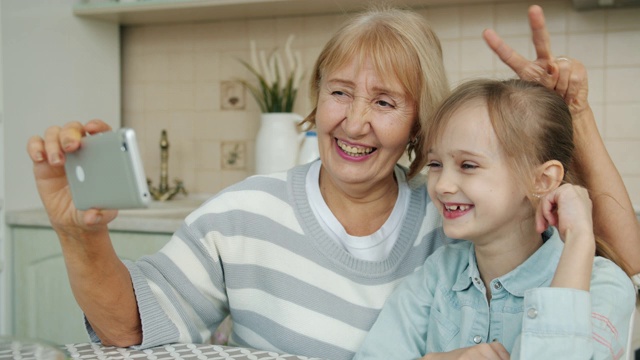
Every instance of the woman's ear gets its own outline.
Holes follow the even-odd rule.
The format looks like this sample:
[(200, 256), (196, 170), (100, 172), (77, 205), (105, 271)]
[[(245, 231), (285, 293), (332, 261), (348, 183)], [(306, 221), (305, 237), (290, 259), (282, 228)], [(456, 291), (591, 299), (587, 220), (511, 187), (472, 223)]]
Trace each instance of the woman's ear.
[(535, 195), (543, 195), (552, 191), (561, 185), (564, 175), (564, 169), (562, 164), (556, 160), (549, 160), (538, 167), (534, 187)]

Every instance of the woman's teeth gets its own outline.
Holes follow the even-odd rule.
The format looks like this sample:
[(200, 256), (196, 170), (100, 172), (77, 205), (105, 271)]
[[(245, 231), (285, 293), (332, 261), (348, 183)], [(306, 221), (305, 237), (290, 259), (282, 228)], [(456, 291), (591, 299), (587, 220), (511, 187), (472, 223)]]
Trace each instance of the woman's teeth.
[(445, 205), (446, 210), (449, 211), (455, 211), (459, 210), (460, 211), (464, 211), (468, 210), (471, 206), (467, 205)]
[(351, 146), (339, 140), (338, 139), (337, 143), (340, 149), (342, 150), (350, 156), (354, 156), (354, 157), (367, 155), (374, 151), (375, 149), (376, 148), (368, 147), (357, 147)]

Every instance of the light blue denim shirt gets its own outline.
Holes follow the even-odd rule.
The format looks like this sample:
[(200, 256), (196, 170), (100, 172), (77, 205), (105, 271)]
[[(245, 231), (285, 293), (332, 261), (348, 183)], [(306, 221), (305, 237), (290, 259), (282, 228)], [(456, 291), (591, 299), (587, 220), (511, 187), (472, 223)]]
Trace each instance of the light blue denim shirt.
[(490, 282), (491, 302), (487, 301), (484, 285), (478, 272), (473, 243), (464, 241), (443, 246), (427, 259), (423, 267), (403, 281), (388, 300), (355, 359), (416, 359), (433, 352), (445, 352), (490, 341), (499, 341), (511, 354), (511, 359), (617, 359), (625, 352), (630, 320), (635, 304), (635, 290), (628, 276), (617, 266), (607, 259), (595, 257), (589, 292), (574, 289), (549, 287), (563, 249), (563, 244), (555, 229), (551, 228), (542, 235), (545, 241), (541, 248), (516, 269)]

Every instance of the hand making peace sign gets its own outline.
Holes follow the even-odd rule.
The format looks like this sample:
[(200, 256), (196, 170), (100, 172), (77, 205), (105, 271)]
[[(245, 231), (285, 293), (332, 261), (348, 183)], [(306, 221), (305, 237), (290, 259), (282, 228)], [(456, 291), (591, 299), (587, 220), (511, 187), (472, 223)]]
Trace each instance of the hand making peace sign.
[(588, 83), (586, 69), (580, 61), (563, 56), (555, 57), (551, 51), (549, 34), (546, 27), (543, 11), (540, 6), (534, 5), (529, 8), (528, 15), (532, 33), (532, 37), (537, 57), (532, 62), (516, 52), (500, 38), (494, 30), (488, 29), (483, 32), (483, 37), (489, 46), (507, 66), (514, 70), (521, 79), (539, 82), (548, 88), (552, 89), (565, 99), (573, 115), (577, 115), (588, 107)]

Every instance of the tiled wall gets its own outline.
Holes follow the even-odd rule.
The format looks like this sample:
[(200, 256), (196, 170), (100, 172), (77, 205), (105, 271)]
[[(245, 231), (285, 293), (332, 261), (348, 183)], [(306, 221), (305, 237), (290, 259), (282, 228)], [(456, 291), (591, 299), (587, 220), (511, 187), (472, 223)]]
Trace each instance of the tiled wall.
[[(123, 124), (137, 128), (147, 174), (157, 186), (159, 179), (159, 142), (161, 129), (167, 129), (170, 143), (169, 175), (183, 179), (188, 190), (195, 193), (212, 193), (251, 174), (253, 167), (253, 144), (259, 125), (259, 111), (253, 99), (245, 94), (245, 110), (223, 110), (221, 102), (221, 83), (249, 75), (236, 59), (249, 59), (249, 40), (255, 40), (259, 48), (267, 50), (283, 46), (290, 33), (296, 35), (293, 47), (301, 52), (306, 67), (311, 68), (315, 58), (333, 30), (345, 19), (345, 15), (329, 15), (154, 26), (126, 27), (123, 31)], [(539, 3), (544, 8), (554, 54), (576, 57), (585, 63), (589, 72), (590, 100), (609, 151), (624, 179), (634, 203), (640, 204), (640, 39), (640, 8), (576, 12), (569, 1), (548, 1)], [(513, 48), (532, 59), (535, 54), (531, 43), (526, 14), (528, 3), (520, 2), (485, 5), (440, 7), (418, 10), (431, 21), (442, 42), (447, 72), (452, 86), (466, 78), (476, 76), (511, 76), (510, 70), (499, 61), (486, 46), (481, 38), (481, 31), (488, 27), (495, 28)], [(300, 92), (295, 110), (304, 116), (310, 109), (306, 86)], [(228, 153), (237, 147), (241, 151), (239, 162), (227, 164)]]

